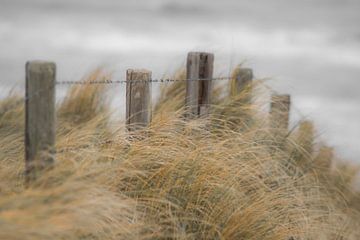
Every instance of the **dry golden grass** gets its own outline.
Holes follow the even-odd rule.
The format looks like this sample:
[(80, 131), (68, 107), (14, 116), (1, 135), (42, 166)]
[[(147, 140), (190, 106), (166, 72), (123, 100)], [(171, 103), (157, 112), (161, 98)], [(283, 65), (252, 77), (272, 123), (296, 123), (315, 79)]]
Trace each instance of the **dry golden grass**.
[[(358, 195), (351, 187), (358, 169), (335, 163), (331, 148), (316, 144), (314, 125), (307, 121), (301, 124), (297, 130), (285, 138), (279, 140), (267, 126), (267, 117), (261, 110), (264, 106), (248, 99), (261, 98), (252, 94), (261, 92), (261, 82), (257, 82), (240, 93), (227, 96), (227, 86), (217, 86), (214, 91), (214, 104), (210, 117), (188, 121), (183, 120), (183, 106), (186, 86), (180, 81), (162, 89), (160, 101), (156, 104), (152, 123), (149, 127), (130, 136), (126, 131), (123, 122), (116, 122), (117, 128), (112, 127), (106, 96), (106, 88), (96, 85), (74, 86), (58, 107), (57, 160), (56, 166), (45, 173), (28, 187), (24, 187), (23, 106), (9, 110), (0, 116), (0, 239), (228, 239), (359, 239)], [(90, 81), (102, 79), (106, 76), (98, 69), (86, 79)], [(19, 99), (15, 96), (0, 101), (0, 109)], [(184, 71), (179, 71), (175, 77), (184, 78)], [(232, 85), (230, 81), (230, 92), (234, 93)]]

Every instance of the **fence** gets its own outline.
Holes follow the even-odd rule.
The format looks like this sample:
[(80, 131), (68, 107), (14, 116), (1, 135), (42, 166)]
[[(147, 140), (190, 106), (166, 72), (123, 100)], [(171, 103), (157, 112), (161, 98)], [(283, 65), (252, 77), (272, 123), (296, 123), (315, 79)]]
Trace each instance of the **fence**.
[[(27, 181), (34, 179), (43, 170), (53, 166), (56, 152), (55, 147), (55, 122), (56, 118), (55, 107), (55, 103), (56, 85), (95, 84), (126, 84), (126, 123), (128, 131), (134, 131), (146, 127), (151, 121), (152, 112), (151, 99), (151, 87), (152, 83), (160, 83), (186, 81), (186, 91), (185, 104), (186, 118), (191, 119), (208, 115), (211, 105), (211, 94), (213, 85), (213, 81), (224, 80), (231, 80), (231, 77), (213, 77), (214, 55), (210, 53), (198, 52), (190, 52), (187, 57), (186, 74), (186, 79), (151, 79), (152, 71), (131, 69), (127, 70), (126, 75), (126, 80), (80, 81), (56, 81), (56, 66), (53, 62), (31, 61), (26, 64), (25, 124), (25, 156)], [(290, 95), (274, 95), (272, 98), (270, 116), (271, 126), (287, 130), (289, 123), (290, 99)], [(252, 69), (240, 68), (236, 71), (235, 82), (235, 88), (237, 92), (241, 92), (245, 86), (251, 84), (254, 78)], [(112, 141), (108, 141), (101, 144), (106, 144)], [(84, 148), (90, 147), (85, 144)], [(59, 153), (67, 150), (63, 149)]]

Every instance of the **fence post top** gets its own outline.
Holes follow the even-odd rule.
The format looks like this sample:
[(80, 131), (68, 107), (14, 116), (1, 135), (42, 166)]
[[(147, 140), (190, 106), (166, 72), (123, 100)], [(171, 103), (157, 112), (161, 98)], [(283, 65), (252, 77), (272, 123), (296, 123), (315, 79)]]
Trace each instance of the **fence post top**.
[(129, 74), (136, 72), (137, 73), (149, 74), (153, 73), (149, 70), (143, 69), (127, 69), (126, 73), (127, 72)]
[(290, 103), (291, 99), (291, 95), (287, 94), (276, 94), (272, 95), (272, 102), (285, 102)]
[(33, 60), (31, 61), (27, 61), (26, 64), (26, 68), (33, 71), (40, 71), (46, 69), (54, 69), (56, 68), (56, 64), (54, 62), (48, 61), (37, 60)]
[(250, 79), (248, 80), (252, 80), (254, 77), (253, 70), (250, 68), (245, 68), (237, 67), (235, 71), (238, 76), (236, 77), (240, 78), (244, 78), (243, 77)]
[(190, 52), (189, 51), (188, 56), (195, 55), (207, 55), (214, 56), (214, 54), (209, 52), (197, 52), (193, 51), (195, 52)]
[(250, 68), (246, 68), (238, 67), (238, 71), (243, 74), (253, 75), (253, 70)]

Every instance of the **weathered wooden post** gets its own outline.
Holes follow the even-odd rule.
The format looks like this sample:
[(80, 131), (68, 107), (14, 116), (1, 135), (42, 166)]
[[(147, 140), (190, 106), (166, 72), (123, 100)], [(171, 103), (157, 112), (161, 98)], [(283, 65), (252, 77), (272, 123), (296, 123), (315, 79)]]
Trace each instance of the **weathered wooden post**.
[(234, 85), (236, 86), (232, 86), (231, 91), (231, 95), (233, 96), (241, 92), (251, 85), (252, 82), (254, 77), (252, 69), (248, 68), (244, 68), (238, 67), (239, 68), (235, 69), (235, 78)]
[[(213, 75), (213, 71), (214, 55), (210, 53), (198, 52), (189, 52), (187, 59), (187, 72), (186, 93), (186, 98), (185, 102), (187, 114), (189, 118), (201, 116), (208, 114), (209, 110), (209, 106), (211, 102), (212, 81)], [(203, 79), (210, 79), (208, 80), (201, 80)]]
[(302, 149), (303, 151), (311, 156), (312, 156), (313, 152), (314, 152), (314, 148), (315, 132), (313, 123), (311, 121), (305, 120), (306, 121), (302, 121), (299, 125), (299, 128), (297, 133), (296, 140), (298, 144)]
[(25, 145), (26, 177), (27, 181), (31, 181), (37, 177), (41, 171), (52, 167), (55, 161), (55, 119), (56, 115), (55, 108), (55, 96), (56, 74), (56, 66), (53, 62), (31, 61), (26, 63), (26, 95), (25, 99), (26, 104), (25, 123)]
[(233, 120), (234, 126), (237, 126), (237, 131), (244, 131), (250, 128), (254, 122), (254, 113), (252, 105), (252, 98), (253, 94), (252, 91), (253, 83), (252, 85), (253, 77), (253, 73), (252, 69), (248, 68), (241, 68), (239, 65), (233, 72), (231, 77), (230, 88), (230, 97), (233, 102), (234, 106), (236, 106), (236, 116)]
[(271, 100), (270, 119), (270, 124), (272, 129), (278, 131), (286, 132), (288, 130), (289, 124), (290, 107), (291, 103), (291, 99), (290, 95), (273, 95)]
[(128, 69), (126, 79), (127, 79), (126, 90), (126, 123), (128, 131), (134, 131), (142, 128), (147, 126), (151, 121), (152, 108), (151, 101), (151, 72), (146, 70), (138, 70)]

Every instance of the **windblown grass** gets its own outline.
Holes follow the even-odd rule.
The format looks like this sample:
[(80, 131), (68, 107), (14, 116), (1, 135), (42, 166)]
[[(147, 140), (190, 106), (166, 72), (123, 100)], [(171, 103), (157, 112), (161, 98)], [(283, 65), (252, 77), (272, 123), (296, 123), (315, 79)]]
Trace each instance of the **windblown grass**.
[[(358, 169), (336, 163), (332, 149), (316, 144), (315, 129), (310, 121), (303, 122), (297, 130), (279, 141), (268, 128), (263, 106), (249, 99), (260, 98), (261, 82), (257, 81), (242, 92), (228, 96), (226, 86), (217, 86), (214, 91), (214, 107), (209, 117), (187, 121), (183, 120), (184, 110), (185, 84), (177, 82), (162, 89), (160, 100), (156, 103), (152, 124), (145, 129), (131, 134), (126, 132), (123, 122), (117, 122), (118, 128), (109, 128), (111, 120), (106, 97), (106, 89), (97, 85), (74, 86), (58, 107), (57, 164), (28, 187), (24, 187), (23, 106), (8, 110), (0, 116), (0, 239), (229, 239), (359, 239), (358, 194), (351, 188)], [(90, 81), (102, 79), (106, 76), (98, 69), (86, 79)], [(0, 101), (0, 108), (17, 101), (18, 97), (13, 96)], [(185, 78), (184, 71), (179, 71), (174, 78)]]

